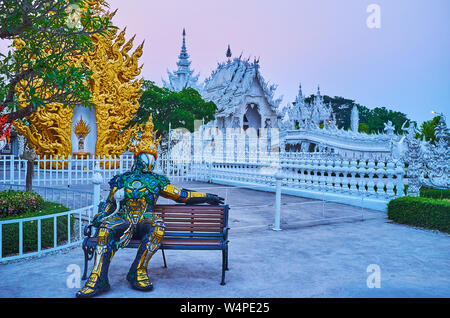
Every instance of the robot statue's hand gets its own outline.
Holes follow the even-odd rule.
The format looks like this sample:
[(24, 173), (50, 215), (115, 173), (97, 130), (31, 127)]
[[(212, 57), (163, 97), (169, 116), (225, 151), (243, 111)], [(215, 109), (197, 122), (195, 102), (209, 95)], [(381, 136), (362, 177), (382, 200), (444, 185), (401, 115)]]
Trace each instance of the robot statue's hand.
[(224, 204), (224, 198), (218, 196), (214, 194), (207, 193), (206, 196), (206, 203), (210, 204), (211, 205), (217, 205)]
[(100, 227), (101, 224), (104, 217), (105, 216), (101, 213), (100, 213), (96, 215), (95, 215), (91, 223), (92, 225), (93, 226), (97, 228)]

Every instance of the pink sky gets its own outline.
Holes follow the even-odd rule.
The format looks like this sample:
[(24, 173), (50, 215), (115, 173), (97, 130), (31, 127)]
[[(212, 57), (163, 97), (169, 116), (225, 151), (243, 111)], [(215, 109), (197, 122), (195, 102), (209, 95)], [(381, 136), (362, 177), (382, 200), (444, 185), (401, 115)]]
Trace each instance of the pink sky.
[[(144, 67), (141, 76), (161, 85), (161, 77), (167, 78), (166, 69), (174, 70), (181, 45), (181, 30), (186, 27), (188, 52), (194, 69), (200, 73), (200, 81), (210, 75), (219, 62), (226, 61), (225, 52), (229, 43), (234, 56), (255, 57), (260, 58), (261, 71), (267, 82), (278, 84), (277, 97), (284, 94), (283, 105), (294, 101), (300, 82), (306, 95), (314, 94), (319, 83), (323, 94), (353, 99), (357, 102), (370, 108), (383, 106), (406, 113), (412, 119), (421, 122), (432, 118), (431, 109), (449, 114), (450, 103), (450, 1), (443, 0), (239, 0), (216, 1), (211, 0), (109, 0), (111, 10), (119, 9), (113, 21), (120, 28), (127, 26), (127, 39), (136, 34), (135, 48), (145, 38), (144, 54), (140, 60)], [(367, 16), (366, 7), (373, 2), (381, 7), (381, 29), (369, 29), (366, 24)]]
[[(209, 76), (219, 62), (225, 61), (226, 48), (229, 43), (234, 56), (260, 57), (261, 72), (268, 82), (278, 84), (277, 95), (284, 95), (283, 104), (294, 101), (300, 81), (305, 95), (314, 93), (319, 83), (323, 94), (349, 98), (370, 108), (383, 106), (406, 113), (412, 119), (421, 122), (432, 118), (431, 109), (447, 113), (450, 109), (450, 24), (449, 20), (450, 4), (449, 0), (344, 0), (239, 0), (216, 1), (206, 0), (108, 0), (112, 9), (119, 9), (113, 21), (120, 27), (127, 26), (128, 37), (136, 33), (136, 44), (145, 39), (144, 56), (140, 59), (144, 66), (142, 76), (161, 85), (161, 77), (166, 78), (166, 69), (174, 70), (181, 45), (181, 35), (183, 27), (187, 30), (187, 45), (192, 67), (200, 73), (201, 80)], [(365, 23), (369, 15), (366, 11), (368, 4), (377, 3), (381, 9), (381, 29), (369, 29)]]

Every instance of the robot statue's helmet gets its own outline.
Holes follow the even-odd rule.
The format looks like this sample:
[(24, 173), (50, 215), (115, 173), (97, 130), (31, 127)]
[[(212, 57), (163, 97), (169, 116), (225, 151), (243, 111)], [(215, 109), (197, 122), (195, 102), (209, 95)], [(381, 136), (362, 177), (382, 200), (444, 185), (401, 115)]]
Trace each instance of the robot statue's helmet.
[(141, 153), (135, 157), (134, 169), (143, 172), (150, 172), (152, 171), (154, 167), (156, 162), (156, 158), (152, 154), (146, 153)]

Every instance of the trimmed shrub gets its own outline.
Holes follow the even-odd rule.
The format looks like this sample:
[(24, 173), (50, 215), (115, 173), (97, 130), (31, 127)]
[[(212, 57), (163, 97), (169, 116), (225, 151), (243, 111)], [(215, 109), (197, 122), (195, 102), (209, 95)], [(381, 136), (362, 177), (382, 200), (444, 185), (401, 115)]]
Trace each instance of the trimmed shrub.
[(41, 196), (36, 193), (23, 191), (8, 190), (9, 191), (0, 192), (0, 218), (23, 215), (29, 213), (41, 210), (44, 206), (44, 201)]
[(420, 197), (434, 198), (437, 199), (450, 199), (450, 190), (448, 189), (435, 189), (426, 187), (422, 187), (420, 190)]
[(398, 223), (411, 225), (428, 229), (432, 229), (450, 233), (450, 201), (419, 197), (402, 197), (390, 201), (388, 205), (388, 218)]

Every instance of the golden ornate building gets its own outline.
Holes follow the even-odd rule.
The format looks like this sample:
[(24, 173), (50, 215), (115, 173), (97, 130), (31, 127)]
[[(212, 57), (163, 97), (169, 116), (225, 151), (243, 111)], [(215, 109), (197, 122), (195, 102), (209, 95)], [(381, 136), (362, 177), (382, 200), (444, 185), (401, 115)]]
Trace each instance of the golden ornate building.
[[(72, 63), (86, 66), (93, 72), (88, 84), (92, 95), (92, 102), (94, 106), (92, 110), (82, 106), (78, 106), (73, 109), (57, 103), (47, 105), (28, 117), (27, 121), (16, 121), (15, 126), (20, 134), (26, 137), (30, 146), (34, 148), (40, 156), (54, 156), (65, 157), (78, 152), (79, 138), (75, 131), (76, 124), (80, 121), (81, 117), (85, 117), (85, 124), (90, 127), (90, 131), (82, 136), (84, 144), (84, 155), (114, 157), (122, 154), (125, 150), (130, 139), (137, 131), (139, 127), (134, 126), (124, 129), (132, 117), (138, 111), (142, 79), (137, 79), (141, 71), (138, 61), (143, 53), (143, 42), (132, 52), (134, 37), (126, 42), (125, 36), (125, 29), (119, 32), (118, 29), (114, 29), (105, 36), (98, 34), (91, 35), (94, 45), (92, 50), (76, 58)], [(105, 11), (106, 2), (99, 0), (90, 0), (90, 5), (98, 13), (112, 18), (116, 14)], [(17, 95), (20, 100), (24, 92), (17, 88)], [(21, 49), (21, 42), (17, 41), (16, 48)], [(25, 103), (20, 107), (26, 107)]]

